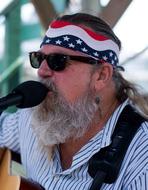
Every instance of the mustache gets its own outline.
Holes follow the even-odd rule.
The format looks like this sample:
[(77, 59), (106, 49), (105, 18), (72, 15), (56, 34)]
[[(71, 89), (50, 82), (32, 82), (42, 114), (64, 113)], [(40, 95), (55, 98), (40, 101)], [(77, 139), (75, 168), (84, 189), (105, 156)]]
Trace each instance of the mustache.
[(49, 79), (43, 79), (39, 78), (39, 82), (40, 82), (47, 87), (49, 91), (56, 93), (58, 93), (58, 91), (55, 84), (54, 83), (54, 82)]

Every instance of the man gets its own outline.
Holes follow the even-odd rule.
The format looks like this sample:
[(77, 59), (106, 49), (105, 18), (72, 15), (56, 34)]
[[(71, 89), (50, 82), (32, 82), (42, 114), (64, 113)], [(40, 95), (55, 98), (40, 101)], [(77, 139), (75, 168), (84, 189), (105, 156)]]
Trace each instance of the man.
[[(99, 18), (86, 14), (79, 13), (72, 15), (66, 15), (58, 18), (52, 22), (48, 29), (41, 45), (41, 49), (37, 52), (30, 52), (30, 60), (32, 67), (38, 68), (38, 74), (40, 81), (46, 85), (49, 89), (47, 97), (39, 106), (29, 109), (19, 110), (14, 114), (9, 115), (5, 113), (1, 117), (0, 145), (5, 146), (17, 152), (21, 153), (22, 162), (25, 168), (28, 177), (42, 185), (47, 190), (85, 190), (90, 188), (93, 180), (88, 171), (88, 162), (92, 156), (102, 148), (108, 146), (111, 142), (111, 137), (119, 117), (126, 105), (130, 105), (146, 118), (148, 117), (148, 106), (133, 84), (125, 80), (119, 72), (123, 69), (119, 64), (119, 53), (121, 45), (119, 40), (108, 25)], [(125, 155), (118, 178), (113, 184), (103, 184), (101, 189), (106, 190), (143, 190), (148, 188), (148, 124), (145, 120), (141, 125), (138, 131), (132, 141)]]

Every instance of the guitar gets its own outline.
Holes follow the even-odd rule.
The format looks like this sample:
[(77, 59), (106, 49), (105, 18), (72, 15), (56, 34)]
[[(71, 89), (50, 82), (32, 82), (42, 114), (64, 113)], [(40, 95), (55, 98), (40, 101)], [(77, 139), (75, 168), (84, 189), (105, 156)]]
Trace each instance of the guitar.
[(20, 175), (10, 175), (11, 157), (11, 152), (7, 149), (0, 149), (0, 189), (3, 190), (44, 190), (44, 188), (40, 186), (40, 185), (35, 182), (30, 181), (24, 178), (19, 176)]

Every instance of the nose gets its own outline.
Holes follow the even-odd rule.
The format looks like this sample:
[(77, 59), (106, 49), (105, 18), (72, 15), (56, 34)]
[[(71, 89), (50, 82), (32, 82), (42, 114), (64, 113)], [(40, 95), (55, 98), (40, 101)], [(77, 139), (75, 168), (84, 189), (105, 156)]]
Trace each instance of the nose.
[(42, 62), (39, 69), (38, 70), (38, 76), (42, 78), (47, 78), (52, 76), (53, 72), (48, 66), (46, 60), (42, 60), (44, 61)]

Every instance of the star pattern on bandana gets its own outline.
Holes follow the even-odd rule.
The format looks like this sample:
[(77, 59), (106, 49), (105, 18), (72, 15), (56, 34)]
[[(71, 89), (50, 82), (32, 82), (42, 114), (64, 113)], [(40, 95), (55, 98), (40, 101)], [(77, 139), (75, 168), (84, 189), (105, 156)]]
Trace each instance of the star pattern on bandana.
[(78, 39), (77, 41), (76, 39), (76, 43), (81, 45), (82, 44), (82, 40)]
[(56, 42), (55, 40), (55, 43), (60, 45), (62, 42), (61, 40), (57, 40)]
[(67, 36), (63, 36), (63, 40), (65, 41), (69, 41), (70, 38)]
[(76, 46), (72, 43), (70, 43), (67, 45), (71, 48), (74, 48)]
[(115, 66), (117, 66), (118, 62), (118, 58), (115, 52), (111, 50), (97, 51), (97, 50), (92, 48), (86, 44), (83, 40), (75, 36), (67, 34), (68, 35), (64, 35), (56, 37), (51, 37), (45, 36), (41, 45), (41, 46), (47, 44), (56, 45), (67, 48), (85, 53), (90, 56), (93, 57), (98, 60), (104, 60), (105, 62), (109, 62), (111, 64)]

